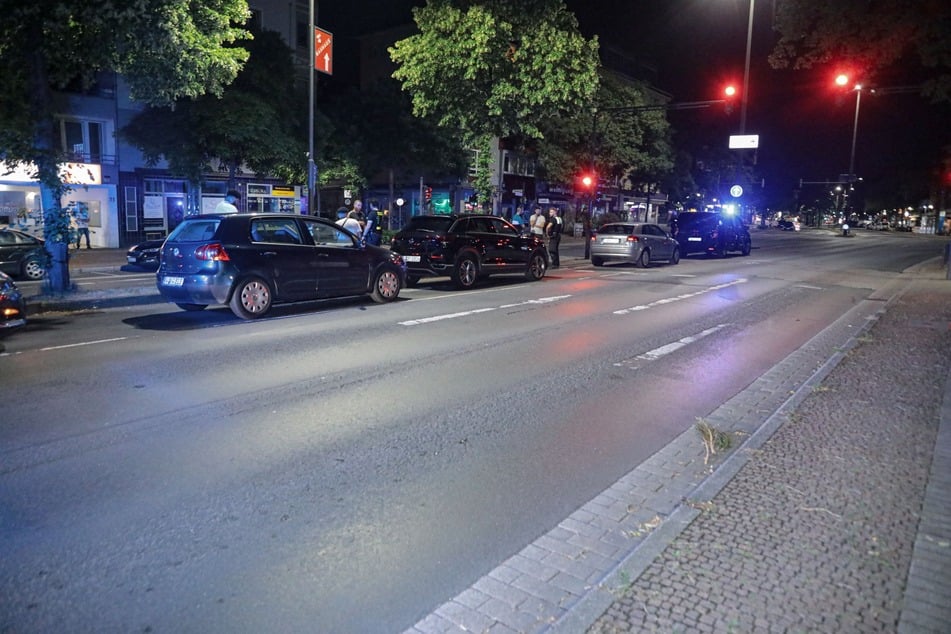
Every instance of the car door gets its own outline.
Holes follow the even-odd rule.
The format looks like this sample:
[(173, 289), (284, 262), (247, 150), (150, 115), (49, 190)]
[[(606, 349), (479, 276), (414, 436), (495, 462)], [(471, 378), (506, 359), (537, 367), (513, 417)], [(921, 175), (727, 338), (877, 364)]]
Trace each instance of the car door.
[(669, 259), (672, 255), (672, 245), (670, 240), (668, 240), (666, 232), (657, 225), (649, 224), (644, 226), (644, 230), (647, 235), (651, 249), (652, 259), (665, 260)]
[(368, 287), (370, 270), (370, 255), (364, 247), (355, 241), (350, 234), (331, 223), (315, 219), (301, 218), (314, 245), (316, 256), (317, 286), (318, 296), (322, 298), (360, 294), (365, 293)]
[(521, 266), (527, 262), (530, 254), (523, 246), (524, 240), (512, 226), (500, 218), (485, 218), (489, 230), (488, 234), (491, 239), (491, 247), (494, 257), (501, 267), (510, 267)]
[(317, 264), (314, 246), (306, 240), (294, 216), (276, 218), (267, 216), (251, 218), (249, 223), (250, 243), (250, 251), (255, 254), (253, 260), (243, 263), (243, 267), (248, 268), (258, 266), (270, 276), (278, 299), (282, 301), (295, 301), (317, 298)]

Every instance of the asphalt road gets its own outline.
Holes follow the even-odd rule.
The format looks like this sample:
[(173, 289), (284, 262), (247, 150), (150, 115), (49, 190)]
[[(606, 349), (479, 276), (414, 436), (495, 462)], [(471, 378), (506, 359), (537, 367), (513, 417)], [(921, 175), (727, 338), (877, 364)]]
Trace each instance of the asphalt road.
[(18, 631), (271, 631), (390, 632), (404, 629), (551, 527), (782, 359), (861, 300), (885, 292), (900, 270), (937, 254), (938, 242), (925, 236), (861, 234), (849, 240), (824, 232), (792, 233), (755, 234), (753, 255), (716, 260), (685, 258), (679, 266), (563, 268), (534, 284), (498, 279), (463, 294), (438, 281), (407, 290), (398, 303), (383, 306), (360, 300), (279, 308), (272, 319), (242, 323), (225, 308), (190, 314), (162, 305), (36, 316), (28, 329), (7, 340), (0, 367), (5, 396), (0, 452), (0, 629)]

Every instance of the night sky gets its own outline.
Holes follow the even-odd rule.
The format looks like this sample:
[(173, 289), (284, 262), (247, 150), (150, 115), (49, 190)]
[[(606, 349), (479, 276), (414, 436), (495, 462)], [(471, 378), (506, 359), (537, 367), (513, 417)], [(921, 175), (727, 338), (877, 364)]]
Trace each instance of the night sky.
[[(800, 181), (834, 180), (848, 171), (855, 110), (855, 94), (832, 88), (832, 67), (795, 71), (771, 70), (766, 60), (777, 38), (771, 27), (772, 0), (756, 1), (746, 132), (761, 135), (756, 167), (765, 180), (764, 198), (773, 206), (790, 197)], [(581, 31), (586, 36), (597, 34), (603, 47), (615, 47), (657, 67), (656, 85), (673, 96), (673, 102), (716, 99), (727, 81), (741, 87), (745, 57), (749, 0), (566, 0), (566, 4), (578, 18)], [(951, 141), (948, 106), (934, 106), (915, 94), (862, 95), (856, 149), (855, 172), (872, 186), (881, 186), (896, 174), (940, 167), (941, 149)], [(317, 24), (334, 32), (337, 39), (411, 22), (411, 6), (422, 4), (422, 0), (319, 2)], [(726, 144), (728, 136), (739, 131), (739, 103), (730, 115), (720, 109), (668, 113), (683, 145)], [(881, 86), (909, 85), (920, 79), (910, 65), (897, 68), (879, 80)], [(805, 189), (803, 199), (815, 193)]]

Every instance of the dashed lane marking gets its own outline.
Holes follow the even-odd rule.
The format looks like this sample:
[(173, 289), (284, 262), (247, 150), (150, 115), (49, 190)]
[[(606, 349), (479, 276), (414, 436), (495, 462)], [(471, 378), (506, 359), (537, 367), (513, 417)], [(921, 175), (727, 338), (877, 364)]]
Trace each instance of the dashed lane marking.
[(676, 302), (695, 297), (703, 294), (748, 282), (747, 278), (741, 278), (727, 283), (716, 285), (693, 292), (659, 300), (649, 303), (615, 311), (613, 314), (618, 315), (624, 315), (645, 310), (659, 306)]

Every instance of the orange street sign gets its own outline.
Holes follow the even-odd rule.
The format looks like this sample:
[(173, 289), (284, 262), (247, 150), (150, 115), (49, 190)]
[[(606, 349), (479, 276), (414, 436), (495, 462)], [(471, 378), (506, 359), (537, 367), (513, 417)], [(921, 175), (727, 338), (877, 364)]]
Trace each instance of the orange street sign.
[(315, 27), (314, 31), (315, 45), (314, 49), (315, 53), (314, 68), (318, 71), (332, 76), (332, 34)]

